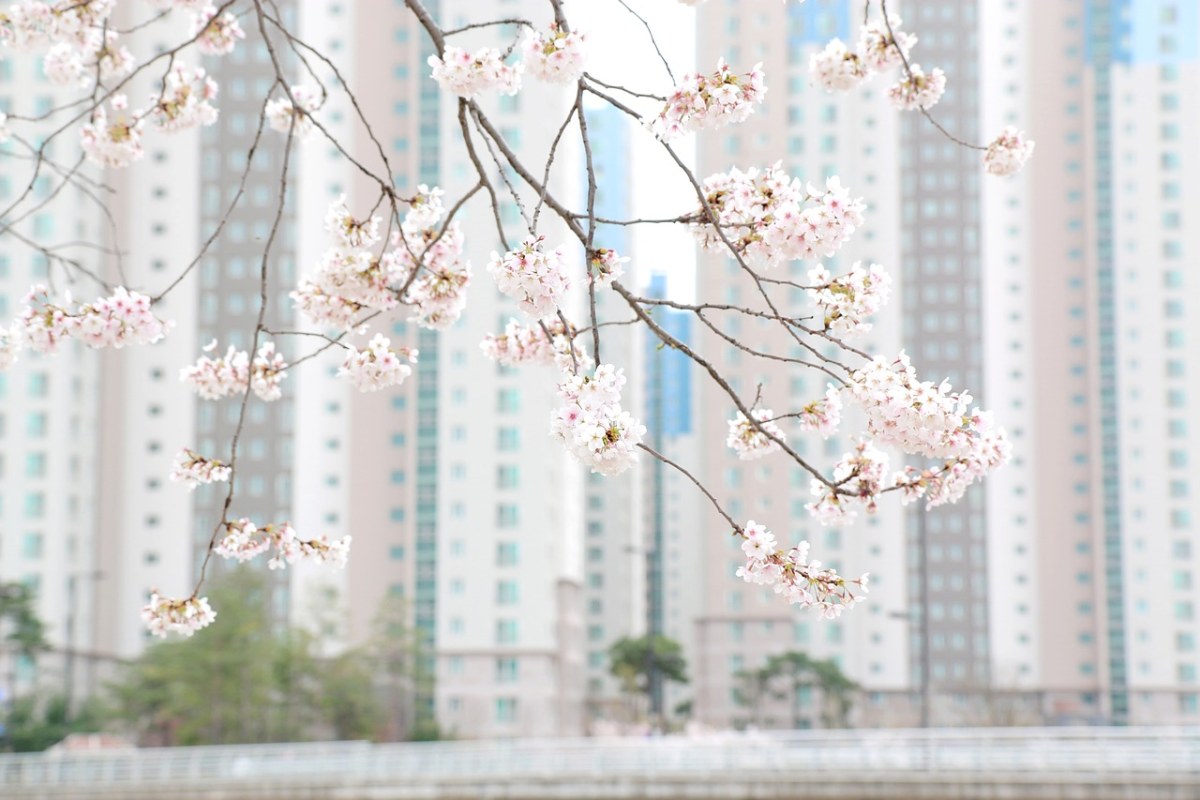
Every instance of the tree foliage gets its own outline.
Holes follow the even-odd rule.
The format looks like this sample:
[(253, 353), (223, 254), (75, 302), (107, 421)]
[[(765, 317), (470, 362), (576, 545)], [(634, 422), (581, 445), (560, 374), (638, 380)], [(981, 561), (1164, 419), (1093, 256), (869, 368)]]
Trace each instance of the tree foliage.
[(739, 704), (748, 709), (755, 724), (764, 724), (763, 705), (769, 702), (773, 708), (789, 708), (791, 713), (790, 725), (794, 728), (812, 727), (815, 720), (822, 727), (846, 727), (849, 722), (848, 717), (857, 684), (848, 678), (833, 659), (815, 660), (803, 652), (789, 651), (768, 658), (762, 667), (739, 672), (739, 686), (735, 691)]
[(331, 658), (320, 658), (321, 640), (306, 630), (273, 628), (266, 611), (266, 585), (261, 573), (240, 568), (215, 583), (212, 597), (220, 600), (222, 622), (192, 638), (152, 645), (113, 689), (119, 716), (144, 742), (162, 745), (224, 744), (327, 739), (406, 738), (413, 726), (395, 724), (396, 714), (412, 714), (401, 704), (413, 702), (411, 692), (399, 701), (383, 690), (391, 683), (413, 685), (414, 657), (400, 657), (412, 637), (404, 624), (402, 608), (390, 616), (388, 639), (374, 636), (366, 645)]
[(689, 682), (686, 672), (686, 661), (680, 644), (665, 636), (651, 634), (636, 638), (624, 637), (613, 644), (609, 649), (611, 674), (619, 680), (624, 690), (629, 694), (649, 692), (651, 674), (661, 676), (663, 680), (685, 684)]

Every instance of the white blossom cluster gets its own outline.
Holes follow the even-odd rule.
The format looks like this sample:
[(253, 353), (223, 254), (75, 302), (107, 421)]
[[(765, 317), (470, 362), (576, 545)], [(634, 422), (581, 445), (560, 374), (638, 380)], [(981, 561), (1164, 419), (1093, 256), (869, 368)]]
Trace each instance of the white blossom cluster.
[(526, 69), (536, 78), (549, 83), (566, 84), (576, 82), (583, 75), (586, 52), (585, 37), (577, 32), (567, 32), (560, 29), (556, 23), (550, 23), (547, 33), (530, 31), (523, 43)]
[(10, 367), (16, 362), (18, 358), (17, 354), (20, 346), (20, 339), (11, 328), (0, 328), (0, 373)]
[(351, 347), (349, 354), (338, 372), (338, 376), (345, 376), (359, 391), (368, 392), (399, 385), (413, 373), (411, 365), (417, 363), (418, 351), (403, 347), (396, 350), (391, 348), (389, 339), (378, 333), (370, 341), (367, 349), (359, 350)]
[(393, 287), (404, 282), (407, 274), (395, 255), (376, 256), (370, 249), (380, 241), (380, 217), (357, 219), (348, 211), (345, 195), (341, 195), (331, 205), (326, 214), (325, 229), (333, 235), (335, 247), (323, 254), (313, 275), (302, 278), (298, 288), (291, 296), (301, 311), (313, 321), (349, 330), (355, 326), (355, 316), (364, 309), (387, 310), (399, 305), (398, 291)]
[(304, 85), (290, 86), (291, 98), (286, 95), (270, 99), (265, 108), (266, 120), (272, 129), (284, 134), (291, 132), (295, 139), (304, 139), (314, 130), (314, 125), (311, 114), (320, 108), (322, 97), (320, 92)]
[(1003, 430), (996, 426), (990, 412), (971, 407), (972, 398), (969, 394), (952, 392), (948, 380), (938, 384), (919, 381), (907, 355), (903, 351), (893, 360), (877, 357), (852, 375), (849, 390), (868, 415), (868, 432), (882, 444), (895, 446), (907, 453), (945, 460), (941, 468), (923, 471), (911, 466), (895, 477), (894, 483), (903, 490), (905, 503), (925, 496), (930, 507), (957, 501), (969, 485), (1010, 460), (1011, 447)]
[(493, 251), (487, 270), (495, 279), (499, 290), (516, 301), (521, 310), (533, 317), (539, 319), (554, 315), (561, 301), (571, 287), (564, 248), (560, 247), (548, 252), (544, 248), (544, 236), (526, 238), (521, 246), (501, 255)]
[(228, 481), (232, 474), (232, 468), (223, 462), (216, 459), (210, 459), (200, 455), (191, 449), (185, 448), (177, 453), (170, 477), (172, 481), (183, 483), (191, 490), (202, 484)]
[(616, 280), (622, 277), (624, 273), (623, 264), (631, 260), (627, 257), (622, 257), (615, 250), (607, 248), (597, 248), (591, 252), (589, 261), (592, 271), (588, 274), (597, 287), (608, 287)]
[(669, 142), (689, 132), (718, 128), (744, 121), (764, 99), (767, 90), (761, 64), (756, 64), (748, 74), (737, 75), (721, 58), (713, 74), (688, 73), (668, 98), (663, 108), (649, 123), (649, 129), (662, 141)]
[(129, 112), (127, 96), (121, 94), (112, 95), (109, 105), (111, 114), (100, 103), (93, 109), (90, 122), (83, 125), (81, 131), (81, 146), (89, 161), (99, 165), (112, 168), (125, 167), (140, 159), (144, 154), (142, 139), (144, 124), (144, 115), (142, 111)]
[(868, 320), (889, 300), (892, 280), (882, 267), (875, 263), (864, 269), (861, 262), (855, 262), (850, 272), (834, 279), (824, 266), (819, 265), (808, 272), (808, 278), (812, 286), (806, 290), (809, 297), (822, 313), (824, 330), (838, 334), (871, 331), (872, 325)]
[(520, 90), (523, 65), (519, 63), (512, 65), (505, 64), (502, 53), (494, 48), (484, 47), (473, 53), (457, 46), (447, 46), (441, 58), (432, 54), (426, 61), (432, 69), (431, 76), (442, 89), (463, 98), (473, 98), (484, 92), (495, 90), (508, 95), (516, 94)]
[(620, 407), (620, 393), (625, 383), (624, 372), (609, 364), (601, 364), (591, 376), (568, 373), (559, 385), (559, 393), (565, 404), (553, 414), (550, 432), (566, 445), (569, 452), (594, 472), (610, 477), (620, 474), (637, 461), (637, 447), (646, 431), (644, 426)]
[(362, 248), (370, 248), (382, 240), (379, 231), (380, 219), (377, 215), (366, 219), (357, 219), (352, 216), (346, 204), (346, 194), (341, 194), (328, 210), (325, 219), (325, 229), (336, 237), (340, 246), (344, 249), (351, 251)]
[[(286, 374), (286, 365), (281, 355), (275, 352), (274, 342), (264, 342), (259, 348), (252, 363), (248, 353), (230, 346), (223, 357), (213, 358), (201, 356), (195, 364), (181, 369), (180, 376), (181, 381), (190, 384), (202, 399), (217, 399), (245, 392), (248, 384), (256, 396), (267, 402), (278, 400), (282, 395), (281, 383)], [(217, 344), (215, 340), (204, 348), (205, 353), (213, 351)]]
[(191, 35), (197, 38), (197, 47), (206, 55), (224, 55), (232, 52), (238, 41), (245, 38), (245, 34), (240, 25), (236, 16), (228, 10), (218, 14), (218, 8), (210, 2), (202, 4), (186, 2), (176, 5), (189, 8), (200, 6), (192, 18)]
[[(806, 540), (787, 551), (779, 550), (774, 536), (766, 527), (751, 520), (739, 533), (743, 539), (742, 549), (747, 558), (745, 566), (739, 567), (735, 574), (749, 583), (770, 587), (792, 604), (818, 609), (823, 617), (833, 619), (861, 600), (868, 590), (868, 575), (864, 574), (858, 579), (848, 581), (833, 569), (823, 568), (820, 561), (808, 561), (809, 545)], [(852, 587), (858, 587), (860, 594), (855, 594)]]
[(1003, 177), (1010, 176), (1020, 171), (1034, 150), (1035, 142), (1027, 138), (1024, 133), (1012, 126), (1007, 126), (998, 137), (988, 145), (984, 157), (985, 169), (988, 174)]
[(811, 481), (811, 492), (818, 499), (806, 505), (807, 510), (823, 525), (837, 525), (849, 523), (854, 519), (857, 507), (862, 506), (869, 513), (875, 513), (879, 494), (890, 485), (887, 473), (889, 460), (887, 454), (876, 447), (870, 440), (862, 439), (856, 443), (854, 451), (846, 454), (835, 464), (831, 481), (836, 489), (815, 478)]
[(65, 339), (75, 338), (93, 348), (113, 347), (118, 349), (133, 344), (152, 344), (165, 337), (173, 325), (153, 316), (150, 297), (118, 287), (112, 295), (72, 309), (69, 297), (66, 307), (50, 302), (47, 287), (37, 284), (25, 298), (25, 304), (14, 325), (14, 334), (19, 334), (22, 344), (39, 353), (53, 354)]
[(827, 439), (836, 432), (840, 424), (843, 405), (840, 391), (832, 385), (828, 385), (824, 398), (807, 404), (797, 414), (800, 430), (815, 432)]
[[(810, 61), (810, 71), (816, 84), (828, 91), (847, 91), (855, 88), (872, 76), (904, 65), (917, 40), (916, 36), (900, 30), (901, 20), (894, 16), (890, 18), (893, 35), (888, 31), (888, 25), (882, 18), (861, 26), (859, 39), (853, 49), (839, 39), (832, 39), (822, 51), (813, 55)], [(945, 76), (941, 69), (935, 68), (927, 75), (918, 64), (910, 64), (888, 93), (893, 105), (902, 110), (927, 109), (936, 104), (945, 90)]]
[(713, 225), (704, 208), (695, 214), (691, 229), (703, 249), (720, 251), (726, 248), (722, 235), (748, 260), (768, 268), (787, 260), (830, 257), (837, 252), (863, 222), (863, 198), (851, 198), (836, 176), (828, 177), (824, 191), (813, 186), (801, 187), (800, 182), (784, 173), (778, 162), (762, 171), (752, 168), (744, 172), (736, 168), (709, 176), (703, 184), (706, 201), (716, 218), (717, 226)]
[(751, 412), (754, 420), (758, 423), (757, 428), (740, 410), (728, 423), (729, 430), (726, 443), (728, 447), (734, 451), (740, 460), (754, 460), (779, 451), (781, 448), (778, 442), (769, 437), (768, 433), (781, 441), (786, 441), (786, 435), (774, 420), (775, 414), (769, 409), (756, 409)]
[[(0, 13), (0, 44), (19, 50), (45, 50), (41, 69), (51, 84), (91, 88), (93, 98), (106, 96), (105, 85), (116, 84), (117, 90), (137, 66), (133, 53), (124, 46), (112, 15), (117, 0), (25, 0)], [(131, 109), (124, 94), (116, 93), (109, 96), (107, 105), (96, 103), (79, 131), (81, 146), (90, 162), (109, 168), (123, 168), (143, 157), (143, 125), (148, 115), (163, 130), (172, 131), (214, 123), (217, 111), (210, 102), (216, 98), (217, 87), (202, 69), (191, 70), (176, 61), (164, 77), (163, 91), (153, 95), (149, 112)], [(227, 11), (218, 14), (212, 2), (153, 0), (153, 4), (160, 9), (178, 9), (192, 14), (192, 32), (199, 50), (204, 54), (217, 55), (230, 52), (238, 39), (245, 38), (235, 15)]]
[(982, 479), (994, 469), (1007, 463), (1011, 456), (1011, 446), (1002, 429), (996, 428), (989, 416), (975, 422), (975, 437), (970, 451), (947, 461), (939, 468), (922, 470), (909, 466), (895, 476), (895, 484), (902, 492), (902, 503), (907, 504), (924, 497), (928, 508), (956, 502), (962, 497), (971, 484)]
[(810, 70), (816, 83), (828, 92), (839, 91), (848, 91), (855, 88), (869, 76), (863, 59), (857, 51), (849, 49), (838, 37), (828, 42), (822, 51), (811, 56), (810, 63)]
[(142, 618), (150, 633), (164, 639), (168, 633), (176, 633), (190, 638), (195, 632), (208, 626), (216, 619), (216, 613), (209, 605), (207, 598), (190, 597), (183, 599), (166, 598), (153, 591), (149, 603), (142, 609)]
[(224, 523), (225, 534), (212, 549), (214, 553), (224, 558), (244, 562), (252, 559), (274, 547), (275, 553), (267, 564), (270, 569), (281, 569), (302, 559), (343, 568), (346, 564), (352, 537), (348, 536), (335, 540), (323, 536), (308, 540), (300, 540), (290, 523), (272, 524), (259, 528), (246, 517)]
[(894, 106), (901, 110), (928, 109), (935, 105), (944, 94), (946, 83), (945, 75), (940, 68), (935, 68), (927, 74), (919, 64), (913, 63), (910, 67), (910, 74), (902, 75), (899, 81), (888, 89), (888, 94)]
[[(445, 329), (458, 320), (466, 303), (466, 292), (472, 276), (470, 263), (463, 258), (464, 237), (456, 222), (452, 222), (441, 232), (431, 227), (417, 228), (409, 224), (414, 215), (410, 212), (402, 232), (393, 235), (393, 253), (407, 275), (417, 272), (404, 295), (404, 301), (416, 307), (416, 322), (423, 327), (436, 330)], [(417, 219), (424, 218), (418, 213)]]
[(932, 458), (953, 458), (969, 452), (974, 438), (976, 421), (988, 413), (971, 408), (972, 396), (968, 393), (952, 392), (948, 380), (939, 384), (919, 380), (907, 354), (902, 351), (895, 359), (878, 356), (852, 374), (849, 391), (868, 416), (868, 432), (883, 444), (895, 446), (907, 453)]
[(115, 31), (88, 30), (81, 40), (62, 41), (52, 46), (43, 58), (43, 70), (48, 80), (57, 85), (86, 87), (90, 85), (97, 74), (105, 81), (129, 74), (134, 69), (134, 57), (130, 51), (117, 43), (118, 35)]
[(591, 371), (592, 360), (574, 339), (576, 332), (572, 326), (570, 337), (566, 333), (566, 328), (558, 318), (527, 324), (510, 318), (502, 335), (487, 335), (480, 345), (485, 356), (504, 366), (535, 365), (555, 365), (562, 372), (573, 372), (577, 364), (580, 370)]
[(422, 230), (431, 228), (438, 223), (445, 213), (442, 197), (444, 193), (442, 189), (435, 187), (431, 188), (425, 184), (419, 184), (417, 193), (409, 201), (409, 209), (406, 214), (404, 222), (405, 226), (412, 230)]
[(379, 217), (358, 219), (349, 212), (343, 195), (332, 204), (326, 216), (326, 229), (334, 235), (335, 247), (324, 254), (315, 273), (302, 279), (291, 295), (297, 307), (313, 322), (349, 330), (355, 327), (359, 312), (366, 310), (386, 311), (404, 302), (416, 307), (418, 323), (426, 327), (443, 328), (454, 322), (461, 313), (470, 276), (470, 265), (462, 260), (463, 239), (460, 228), (452, 222), (443, 233), (432, 227), (444, 213), (439, 189), (422, 185), (412, 201), (401, 230), (392, 233), (389, 249), (378, 255), (373, 249), (380, 241)]
[(156, 95), (152, 98), (153, 106), (150, 117), (162, 131), (173, 132), (214, 124), (218, 117), (218, 112), (211, 102), (217, 98), (218, 84), (209, 77), (202, 67), (191, 68), (177, 62), (166, 75), (161, 95)]

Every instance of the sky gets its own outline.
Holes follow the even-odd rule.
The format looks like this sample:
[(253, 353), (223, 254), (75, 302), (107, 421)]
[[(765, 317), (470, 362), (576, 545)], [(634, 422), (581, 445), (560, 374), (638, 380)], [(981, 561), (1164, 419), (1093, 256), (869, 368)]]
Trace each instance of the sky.
[[(584, 33), (588, 40), (588, 70), (606, 83), (621, 85), (639, 91), (667, 95), (673, 85), (651, 44), (645, 26), (617, 0), (568, 0), (564, 7), (572, 26)], [(655, 138), (647, 132), (632, 136), (633, 214), (639, 218), (667, 217), (693, 210), (697, 204), (692, 187)], [(641, 281), (646, 280), (651, 272), (668, 274), (672, 297), (684, 302), (695, 298), (695, 244), (683, 225), (645, 225), (634, 228), (633, 247)], [(685, 72), (695, 71), (695, 10), (673, 0), (626, 0), (627, 5), (641, 15), (654, 31), (661, 50), (678, 80)], [(695, 135), (678, 140), (673, 146), (689, 166), (694, 166)], [(652, 104), (636, 106), (640, 110), (654, 108)]]

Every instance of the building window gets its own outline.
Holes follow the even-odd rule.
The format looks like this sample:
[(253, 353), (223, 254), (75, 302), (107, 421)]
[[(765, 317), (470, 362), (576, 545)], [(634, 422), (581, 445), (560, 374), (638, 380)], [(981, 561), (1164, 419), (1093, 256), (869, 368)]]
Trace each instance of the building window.
[(496, 658), (496, 681), (499, 683), (508, 683), (517, 682), (519, 673), (518, 668), (518, 660), (514, 657)]
[(518, 637), (517, 621), (514, 619), (501, 619), (496, 621), (496, 640), (497, 644), (516, 644)]
[(496, 560), (497, 566), (516, 566), (518, 562), (518, 544), (515, 542), (497, 542)]
[(517, 699), (510, 697), (503, 697), (495, 699), (495, 719), (497, 723), (510, 723), (515, 722), (517, 713)]

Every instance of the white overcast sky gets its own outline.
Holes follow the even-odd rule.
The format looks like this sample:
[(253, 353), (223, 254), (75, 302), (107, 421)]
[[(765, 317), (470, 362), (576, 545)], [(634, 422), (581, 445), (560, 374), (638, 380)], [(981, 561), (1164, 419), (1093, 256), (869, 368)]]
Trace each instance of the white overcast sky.
[[(586, 35), (588, 42), (588, 71), (607, 83), (665, 95), (673, 87), (642, 23), (616, 0), (566, 0), (564, 7), (572, 26)], [(696, 205), (694, 191), (656, 140), (647, 131), (632, 131), (632, 214), (640, 218), (666, 217), (692, 210)], [(639, 279), (644, 281), (651, 272), (668, 274), (672, 297), (686, 301), (694, 296), (695, 247), (693, 239), (681, 225), (648, 225), (635, 228), (633, 244)], [(677, 79), (695, 68), (695, 11), (675, 0), (625, 0), (649, 24)], [(694, 163), (694, 134), (677, 141), (674, 146), (689, 166)], [(624, 102), (628, 98), (614, 94)]]

